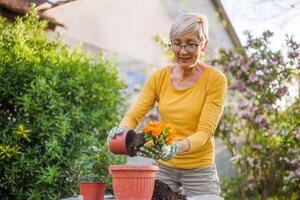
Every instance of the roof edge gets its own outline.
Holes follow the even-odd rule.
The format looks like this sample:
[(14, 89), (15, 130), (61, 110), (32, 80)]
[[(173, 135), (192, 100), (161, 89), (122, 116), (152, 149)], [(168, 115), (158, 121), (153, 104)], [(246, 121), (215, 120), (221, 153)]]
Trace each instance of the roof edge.
[(220, 0), (212, 0), (213, 3), (216, 9), (220, 15), (221, 19), (226, 21), (227, 24), (225, 28), (229, 35), (235, 47), (242, 47), (242, 45), (238, 36), (230, 20), (229, 19), (228, 15), (227, 15), (222, 3), (221, 2)]

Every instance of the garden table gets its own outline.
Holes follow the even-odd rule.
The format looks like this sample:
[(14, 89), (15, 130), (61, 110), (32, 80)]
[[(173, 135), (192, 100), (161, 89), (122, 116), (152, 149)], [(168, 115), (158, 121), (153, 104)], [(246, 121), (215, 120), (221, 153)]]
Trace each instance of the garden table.
[[(189, 200), (225, 200), (221, 197), (220, 197), (213, 195), (202, 195), (200, 196), (196, 196), (188, 198), (186, 199)], [(62, 199), (60, 200), (83, 200), (82, 196), (77, 196), (79, 197), (74, 197)], [(113, 196), (111, 195), (105, 195), (105, 196), (104, 200), (114, 200)]]

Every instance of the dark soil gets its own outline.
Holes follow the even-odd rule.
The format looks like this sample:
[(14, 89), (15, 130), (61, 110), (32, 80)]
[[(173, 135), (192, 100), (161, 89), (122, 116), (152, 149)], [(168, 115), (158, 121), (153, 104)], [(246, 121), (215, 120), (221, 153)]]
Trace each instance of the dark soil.
[(186, 196), (181, 194), (182, 193), (177, 192), (173, 192), (169, 186), (163, 182), (157, 179), (156, 178), (155, 183), (154, 190), (152, 198), (152, 200), (186, 200)]
[(138, 150), (145, 144), (144, 137), (144, 133), (137, 133), (133, 130), (129, 130), (127, 134), (126, 141), (126, 147), (128, 156), (129, 156), (133, 157), (137, 155)]

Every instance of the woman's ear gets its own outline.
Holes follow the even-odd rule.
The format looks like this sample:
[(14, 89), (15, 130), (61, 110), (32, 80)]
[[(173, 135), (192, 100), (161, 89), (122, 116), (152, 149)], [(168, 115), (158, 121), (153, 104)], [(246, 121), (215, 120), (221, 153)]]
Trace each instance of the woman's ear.
[(208, 40), (204, 40), (206, 41), (203, 43), (201, 43), (201, 51), (205, 51), (207, 49), (208, 45)]

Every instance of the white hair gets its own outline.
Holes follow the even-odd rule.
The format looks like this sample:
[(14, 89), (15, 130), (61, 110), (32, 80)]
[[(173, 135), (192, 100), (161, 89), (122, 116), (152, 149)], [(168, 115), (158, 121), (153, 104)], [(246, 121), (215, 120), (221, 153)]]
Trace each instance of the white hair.
[(202, 15), (194, 13), (183, 13), (176, 17), (173, 22), (169, 35), (169, 36), (171, 40), (177, 37), (187, 34), (191, 33), (195, 33), (199, 35), (199, 39), (202, 41), (207, 40), (208, 42), (208, 21), (205, 15)]

